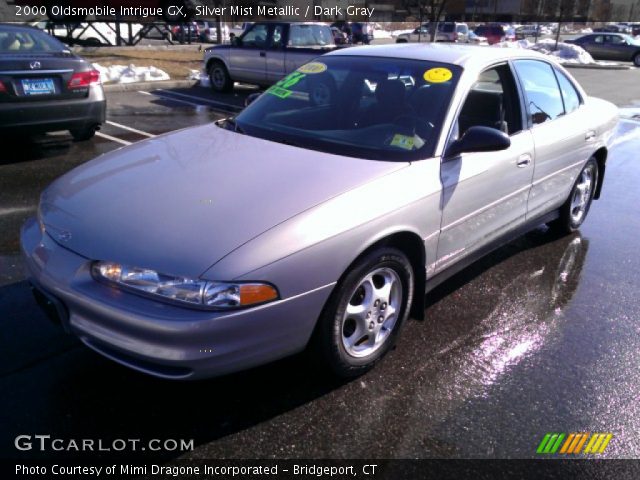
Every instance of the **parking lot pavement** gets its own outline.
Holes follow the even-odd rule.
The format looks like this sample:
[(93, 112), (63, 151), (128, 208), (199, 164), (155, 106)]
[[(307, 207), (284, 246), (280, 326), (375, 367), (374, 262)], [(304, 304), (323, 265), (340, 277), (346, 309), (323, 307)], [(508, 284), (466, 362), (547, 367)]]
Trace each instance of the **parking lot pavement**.
[[(194, 438), (197, 449), (187, 456), (205, 458), (238, 457), (531, 457), (545, 432), (597, 431), (614, 433), (605, 457), (635, 457), (640, 449), (639, 373), (640, 339), (637, 324), (640, 311), (638, 296), (640, 259), (633, 255), (639, 238), (640, 166), (636, 154), (640, 149), (640, 124), (622, 121), (608, 164), (602, 199), (595, 203), (580, 233), (560, 238), (541, 228), (506, 246), (450, 280), (429, 295), (425, 322), (409, 321), (397, 347), (373, 372), (346, 384), (321, 375), (301, 356), (224, 378), (192, 383), (171, 383), (138, 374), (96, 355), (50, 324), (35, 305), (19, 268), (17, 231), (24, 218), (34, 212), (40, 190), (60, 174), (104, 152), (178, 128), (210, 122), (241, 106), (250, 88), (226, 96), (214, 95), (205, 89), (120, 93), (109, 96), (109, 122), (93, 141), (73, 143), (68, 135), (47, 135), (32, 142), (14, 139), (0, 163), (0, 391), (11, 393), (0, 397), (0, 456), (24, 458), (38, 456), (36, 452), (16, 452), (12, 440), (21, 433), (46, 433), (65, 438)], [(152, 454), (163, 461), (178, 453)]]

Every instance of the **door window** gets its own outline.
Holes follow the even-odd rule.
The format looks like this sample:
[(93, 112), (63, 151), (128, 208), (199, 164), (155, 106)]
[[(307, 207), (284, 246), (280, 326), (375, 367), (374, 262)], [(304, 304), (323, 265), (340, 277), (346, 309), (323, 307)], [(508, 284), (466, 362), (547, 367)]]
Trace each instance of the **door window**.
[(530, 117), (533, 124), (540, 124), (557, 118), (565, 113), (563, 102), (559, 87), (551, 65), (544, 62), (533, 60), (518, 60), (514, 62), (515, 68), (524, 88)]
[(254, 24), (242, 37), (242, 45), (247, 47), (264, 48), (266, 47), (268, 32), (268, 26), (265, 24)]
[(459, 138), (472, 126), (482, 126), (495, 128), (511, 135), (519, 132), (522, 128), (522, 119), (520, 107), (515, 81), (508, 65), (504, 64), (482, 72), (471, 88), (460, 112), (456, 126), (458, 132), (454, 132), (452, 140)]
[(622, 45), (626, 43), (623, 37), (615, 35), (608, 35), (607, 38), (607, 43), (609, 43), (613, 45)]
[(564, 102), (565, 110), (567, 114), (577, 109), (581, 105), (580, 96), (573, 84), (570, 81), (563, 73), (558, 70), (555, 71), (558, 81)]
[(271, 48), (276, 49), (280, 49), (283, 45), (283, 26), (281, 25), (275, 25), (273, 29), (271, 45)]
[(602, 35), (599, 35), (589, 38), (589, 41), (594, 42), (592, 43), (600, 44), (604, 43), (604, 36)]

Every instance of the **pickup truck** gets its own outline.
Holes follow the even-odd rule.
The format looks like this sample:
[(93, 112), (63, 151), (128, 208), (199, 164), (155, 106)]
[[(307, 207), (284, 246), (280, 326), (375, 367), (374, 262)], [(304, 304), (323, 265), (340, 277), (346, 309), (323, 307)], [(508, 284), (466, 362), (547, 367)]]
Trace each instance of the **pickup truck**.
[(212, 89), (218, 92), (231, 91), (235, 81), (263, 86), (271, 85), (309, 61), (336, 48), (331, 30), (328, 25), (316, 23), (258, 22), (249, 27), (243, 34), (233, 39), (231, 44), (214, 46), (206, 49), (204, 55), (204, 70), (209, 76)]

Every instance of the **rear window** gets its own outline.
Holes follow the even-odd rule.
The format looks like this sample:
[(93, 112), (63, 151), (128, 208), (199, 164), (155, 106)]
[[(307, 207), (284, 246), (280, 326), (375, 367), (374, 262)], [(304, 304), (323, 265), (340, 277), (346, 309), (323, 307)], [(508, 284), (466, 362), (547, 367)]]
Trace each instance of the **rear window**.
[(0, 54), (7, 54), (34, 53), (42, 52), (61, 51), (67, 49), (64, 45), (52, 37), (44, 33), (37, 30), (27, 29), (20, 29), (0, 26)]

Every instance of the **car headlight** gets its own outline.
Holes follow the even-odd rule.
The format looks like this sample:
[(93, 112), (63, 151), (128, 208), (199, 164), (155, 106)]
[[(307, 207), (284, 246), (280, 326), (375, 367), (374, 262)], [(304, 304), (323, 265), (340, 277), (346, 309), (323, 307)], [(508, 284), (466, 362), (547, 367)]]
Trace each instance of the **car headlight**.
[(163, 274), (150, 269), (127, 266), (112, 262), (99, 261), (92, 264), (91, 270), (94, 278), (135, 291), (162, 299), (216, 310), (226, 310), (257, 305), (278, 299), (278, 293), (275, 287), (269, 284), (263, 283), (218, 282), (174, 276)]

